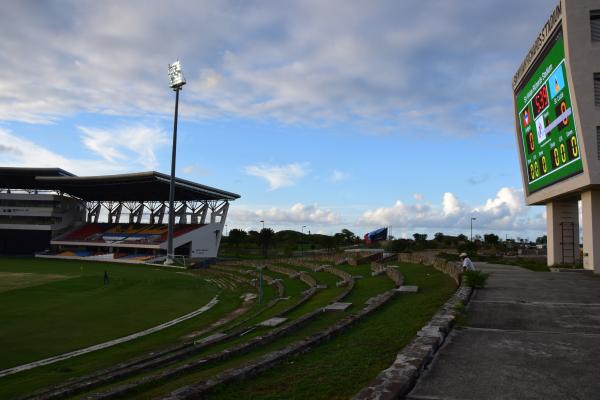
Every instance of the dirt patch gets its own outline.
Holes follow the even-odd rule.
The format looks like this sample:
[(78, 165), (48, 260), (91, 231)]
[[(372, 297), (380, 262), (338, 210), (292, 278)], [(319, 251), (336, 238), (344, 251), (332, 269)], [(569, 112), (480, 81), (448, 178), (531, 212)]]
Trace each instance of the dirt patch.
[(0, 272), (0, 293), (12, 290), (35, 286), (51, 282), (73, 278), (74, 276), (51, 274), (22, 273), (10, 272)]

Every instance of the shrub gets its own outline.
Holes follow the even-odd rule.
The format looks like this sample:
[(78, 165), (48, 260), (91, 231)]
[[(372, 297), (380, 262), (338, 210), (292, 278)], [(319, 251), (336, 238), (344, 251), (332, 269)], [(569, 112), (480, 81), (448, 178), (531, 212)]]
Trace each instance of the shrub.
[(487, 280), (490, 274), (489, 273), (485, 273), (481, 271), (476, 270), (474, 271), (468, 270), (464, 272), (463, 277), (465, 280), (465, 284), (470, 287), (475, 288), (483, 288), (486, 286)]
[(458, 254), (454, 254), (443, 252), (439, 252), (436, 256), (436, 257), (444, 259), (446, 261), (457, 261), (455, 262), (461, 261), (461, 259)]

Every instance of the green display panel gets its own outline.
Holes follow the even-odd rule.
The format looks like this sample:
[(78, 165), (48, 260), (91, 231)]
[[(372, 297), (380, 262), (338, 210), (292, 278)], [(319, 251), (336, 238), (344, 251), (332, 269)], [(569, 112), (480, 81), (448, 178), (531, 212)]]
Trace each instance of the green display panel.
[(583, 169), (568, 83), (562, 32), (559, 32), (551, 41), (544, 53), (540, 55), (541, 60), (527, 81), (516, 93), (516, 103), (528, 180), (528, 189), (530, 193), (582, 172)]

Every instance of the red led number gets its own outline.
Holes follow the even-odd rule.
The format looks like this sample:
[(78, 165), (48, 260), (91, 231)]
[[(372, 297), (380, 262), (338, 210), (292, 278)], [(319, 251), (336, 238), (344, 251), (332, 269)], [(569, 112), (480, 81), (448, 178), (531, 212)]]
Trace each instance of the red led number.
[(533, 100), (534, 108), (534, 117), (536, 117), (548, 106), (549, 102), (547, 90), (546, 86), (544, 85), (538, 92), (535, 96)]

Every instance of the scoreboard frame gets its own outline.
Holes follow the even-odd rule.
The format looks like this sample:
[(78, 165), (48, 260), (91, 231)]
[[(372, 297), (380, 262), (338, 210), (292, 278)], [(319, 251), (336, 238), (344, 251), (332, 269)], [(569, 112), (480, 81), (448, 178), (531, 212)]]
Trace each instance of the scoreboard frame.
[[(600, 13), (600, 7), (596, 0), (560, 0), (540, 32), (512, 79), (513, 95), (513, 115), (515, 126), (514, 134), (519, 156), (523, 190), (527, 205), (545, 205), (554, 200), (581, 197), (581, 193), (587, 190), (600, 190), (600, 107), (594, 103), (594, 74), (600, 71), (600, 42), (594, 42), (591, 36), (591, 14)], [(538, 81), (535, 77), (537, 70), (545, 61), (561, 36), (564, 55), (560, 54), (560, 59), (564, 59), (562, 70), (564, 74), (564, 84), (568, 93), (567, 107), (572, 112), (568, 115), (569, 127), (560, 132), (573, 131), (577, 157), (569, 157), (575, 146), (569, 144), (568, 138), (554, 128), (550, 134), (550, 138), (563, 135), (564, 155), (560, 147), (560, 141), (556, 141), (560, 162), (566, 155), (565, 161), (574, 161), (560, 173), (551, 173), (531, 184), (534, 179), (530, 179), (532, 173), (529, 169), (531, 158), (527, 150), (527, 136), (523, 134), (523, 99), (518, 98), (518, 94), (529, 93), (529, 102), (538, 94), (541, 84), (530, 94), (531, 87), (523, 91), (527, 85)], [(551, 102), (545, 112), (550, 109), (550, 124), (557, 119), (555, 107)], [(544, 142), (545, 136), (537, 137), (537, 131), (532, 129), (534, 142)], [(552, 171), (552, 164), (548, 165), (552, 155), (546, 149), (546, 168)], [(547, 94), (539, 93), (541, 97), (548, 96), (548, 101), (552, 102), (550, 87), (546, 83)], [(531, 122), (535, 121), (532, 107), (529, 108)], [(543, 166), (540, 160), (537, 167), (541, 174)], [(554, 58), (552, 63), (555, 67), (559, 64)]]
[(518, 128), (522, 150), (527, 188), (528, 193), (532, 193), (583, 172), (583, 167), (574, 116), (565, 57), (563, 32), (560, 25), (551, 35), (528, 72), (515, 91), (515, 105), (517, 112)]

